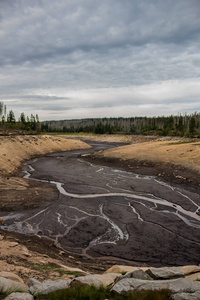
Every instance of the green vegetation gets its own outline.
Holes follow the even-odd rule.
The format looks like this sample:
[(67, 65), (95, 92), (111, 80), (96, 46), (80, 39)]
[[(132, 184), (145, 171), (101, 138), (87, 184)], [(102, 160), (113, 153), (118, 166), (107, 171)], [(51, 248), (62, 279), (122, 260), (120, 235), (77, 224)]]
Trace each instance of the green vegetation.
[(65, 275), (63, 274), (71, 275), (76, 276), (74, 277), (81, 276), (85, 276), (81, 273), (72, 271), (64, 270), (60, 267), (62, 266), (53, 263), (49, 263), (47, 264), (35, 264), (31, 265), (31, 269), (44, 272), (48, 274), (48, 273), (53, 272), (58, 272), (60, 276)]
[(169, 136), (200, 137), (200, 114), (196, 113), (190, 115), (184, 115), (164, 117), (149, 117), (115, 118), (88, 119), (74, 120), (46, 121), (41, 123), (41, 128), (42, 132), (61, 133), (66, 133), (70, 134), (79, 133), (83, 133), (87, 134), (91, 133), (96, 134), (133, 134)]
[(4, 102), (0, 102), (0, 127), (1, 131), (5, 133), (11, 131), (21, 131), (20, 133), (26, 132), (33, 133), (37, 132), (38, 133), (41, 131), (39, 118), (37, 113), (35, 117), (32, 113), (30, 117), (27, 116), (22, 112), (17, 122), (14, 112), (11, 109), (6, 115), (6, 106), (2, 103)]
[(93, 286), (89, 287), (85, 286), (79, 286), (72, 289), (68, 289), (51, 293), (46, 296), (40, 296), (39, 299), (42, 300), (46, 299), (51, 300), (69, 300), (67, 299), (74, 300), (102, 300), (106, 299), (117, 300), (169, 300), (171, 295), (171, 294), (168, 290), (154, 291), (141, 291), (134, 293), (129, 292), (127, 295), (119, 295), (111, 293), (109, 288), (105, 288), (103, 287), (97, 288)]
[(61, 134), (75, 134), (79, 133), (90, 134), (124, 134), (147, 135), (173, 136), (190, 137), (200, 137), (200, 113), (195, 112), (194, 114), (188, 115), (187, 114), (175, 116), (172, 115), (167, 117), (163, 116), (159, 117), (137, 117), (125, 118), (121, 117), (115, 118), (92, 118), (76, 120), (45, 121), (40, 124), (38, 115), (34, 116), (33, 114), (29, 117), (22, 112), (17, 122), (13, 111), (11, 109), (6, 115), (6, 106), (0, 101), (0, 129), (5, 131), (10, 129), (13, 130), (19, 130), (29, 132), (37, 132)]
[(122, 273), (121, 271), (121, 275), (124, 275), (128, 272), (123, 271)]

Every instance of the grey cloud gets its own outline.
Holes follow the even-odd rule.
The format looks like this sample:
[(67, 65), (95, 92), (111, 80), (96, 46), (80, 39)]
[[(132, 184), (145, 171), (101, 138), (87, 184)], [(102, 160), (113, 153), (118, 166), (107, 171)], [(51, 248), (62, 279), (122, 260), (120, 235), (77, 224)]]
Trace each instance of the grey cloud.
[[(166, 87), (172, 90), (172, 86), (168, 85), (169, 80), (182, 82), (191, 79), (195, 82), (199, 77), (200, 58), (199, 53), (200, 33), (200, 0), (165, 0), (128, 0), (124, 1), (118, 0), (83, 0), (60, 0), (56, 1), (48, 0), (1, 0), (0, 5), (0, 70), (1, 100), (16, 99), (22, 99), (14, 102), (18, 108), (25, 105), (27, 109), (41, 102), (41, 110), (46, 110), (55, 101), (54, 109), (59, 111), (83, 107), (82, 114), (87, 109), (97, 109), (102, 107), (113, 108), (117, 105), (125, 106), (153, 102), (150, 91), (148, 97), (143, 95), (143, 85), (157, 84), (154, 89), (158, 88), (162, 82), (166, 82)], [(177, 88), (175, 97), (167, 92), (160, 94), (160, 103), (166, 100), (165, 94), (169, 95), (168, 104), (172, 106), (174, 99), (180, 98), (175, 102), (189, 101), (182, 99)], [(86, 97), (84, 101), (77, 94), (74, 98), (69, 94), (74, 92), (81, 91), (93, 100), (87, 101)], [(126, 94), (128, 90), (132, 91), (132, 87), (141, 87), (140, 96), (133, 93), (132, 98)], [(105, 94), (97, 93), (103, 88), (108, 88), (108, 100), (105, 104)], [(124, 93), (118, 94), (118, 87), (124, 88)], [(93, 99), (91, 93), (91, 88), (97, 91)], [(194, 99), (191, 89), (191, 99)]]
[[(58, 1), (54, 2), (44, 1), (37, 1), (33, 4), (30, 0), (15, 2), (22, 4), (9, 7), (12, 1), (3, 1), (4, 7), (11, 13), (9, 26), (5, 27), (7, 31), (4, 36), (6, 41), (3, 45), (3, 55), (1, 62), (14, 64), (29, 61), (41, 61), (61, 56), (65, 56), (78, 50), (85, 52), (93, 51), (100, 53), (115, 48), (123, 48), (127, 46), (143, 46), (149, 43), (166, 42), (178, 43), (185, 42), (193, 38), (197, 35), (200, 26), (198, 21), (200, 9), (199, 2), (194, 0), (189, 1), (178, 1), (178, 5), (172, 1), (127, 1), (122, 4), (121, 1), (92, 1), (85, 1), (84, 4), (79, 1)], [(6, 23), (7, 14), (0, 23)]]

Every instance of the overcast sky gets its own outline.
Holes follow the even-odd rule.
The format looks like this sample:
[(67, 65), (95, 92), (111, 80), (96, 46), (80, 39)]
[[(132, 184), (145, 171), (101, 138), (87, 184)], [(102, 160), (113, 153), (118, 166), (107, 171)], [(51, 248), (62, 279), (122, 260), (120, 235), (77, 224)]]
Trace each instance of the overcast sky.
[(17, 118), (22, 111), (27, 115), (38, 113), (41, 120), (72, 119), (76, 118), (152, 116), (200, 112), (200, 0), (55, 0), (0, 0), (0, 100), (6, 104), (8, 111), (12, 109)]

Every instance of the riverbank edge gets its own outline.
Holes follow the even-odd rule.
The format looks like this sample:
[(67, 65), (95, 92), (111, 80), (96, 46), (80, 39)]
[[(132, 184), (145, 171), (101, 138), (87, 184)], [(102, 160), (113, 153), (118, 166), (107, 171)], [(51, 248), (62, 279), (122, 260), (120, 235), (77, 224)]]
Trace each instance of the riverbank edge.
[[(163, 177), (161, 170), (155, 164), (155, 170), (152, 165), (152, 162), (144, 161), (128, 160), (124, 160), (113, 158), (98, 157), (95, 155), (91, 155), (93, 156), (85, 157), (85, 159), (95, 159), (95, 162), (100, 163), (111, 165), (115, 167), (124, 168), (132, 172), (143, 175), (158, 176), (165, 179), (164, 173)], [(38, 251), (40, 248), (40, 253), (43, 253), (44, 248), (40, 247), (44, 242), (44, 240), (38, 237), (34, 237), (26, 236), (19, 234), (11, 233), (0, 230), (0, 233), (2, 233), (10, 239), (14, 240), (18, 239), (28, 246), (26, 247)], [(67, 260), (70, 265), (75, 266), (80, 263), (84, 265), (84, 261), (81, 257), (77, 255), (74, 259), (69, 259), (70, 253), (63, 254), (60, 256), (60, 249), (55, 246), (51, 241), (46, 240), (45, 245), (46, 250), (46, 255), (53, 256), (61, 257), (62, 262), (63, 261)], [(99, 261), (99, 263), (94, 261), (94, 262), (91, 261), (87, 262), (83, 268), (86, 270), (89, 269), (93, 271), (98, 269), (100, 273), (107, 268), (110, 264), (110, 266), (116, 263), (118, 261), (116, 258), (116, 262), (109, 261), (104, 264)], [(66, 151), (68, 150), (63, 150), (57, 151), (58, 150), (50, 152), (46, 153), (46, 154), (55, 152)], [(144, 265), (137, 262), (133, 262), (132, 266), (133, 265)], [(180, 183), (181, 178), (176, 178), (176, 183)], [(166, 164), (159, 164), (166, 170)], [(38, 154), (37, 157), (45, 155), (45, 154)], [(37, 156), (33, 155), (33, 156), (28, 159), (28, 160)], [(18, 172), (22, 165), (15, 171)], [(182, 184), (187, 184), (184, 180)], [(27, 160), (25, 159), (22, 163)], [(51, 248), (51, 253), (49, 252)], [(173, 168), (173, 165), (170, 166)], [(182, 169), (179, 170), (182, 172)], [(190, 186), (193, 188), (193, 185)], [(129, 265), (129, 262), (126, 263)]]
[(43, 156), (52, 153), (74, 150), (83, 149), (88, 149), (92, 147), (81, 140), (70, 139), (66, 139), (61, 137), (54, 137), (46, 135), (24, 135), (22, 136), (9, 136), (11, 137), (4, 136), (0, 136), (0, 177), (11, 176), (16, 175), (19, 171), (23, 163), (31, 159)]

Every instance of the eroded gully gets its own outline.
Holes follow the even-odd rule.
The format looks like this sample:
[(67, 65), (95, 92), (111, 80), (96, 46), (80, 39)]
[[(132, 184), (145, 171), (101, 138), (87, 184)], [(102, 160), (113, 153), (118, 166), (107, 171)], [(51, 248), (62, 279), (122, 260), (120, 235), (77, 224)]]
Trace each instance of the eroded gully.
[(27, 162), (24, 166), (24, 177), (55, 185), (59, 193), (58, 199), (45, 208), (25, 212), (7, 213), (4, 217), (8, 224), (6, 229), (27, 234), (35, 234), (51, 239), (58, 245), (64, 249), (81, 254), (85, 257), (104, 259), (119, 259), (140, 262), (153, 265), (200, 264), (200, 241), (199, 237), (200, 221), (200, 198), (198, 194), (179, 187), (175, 187), (152, 176), (143, 176), (112, 167), (100, 166), (83, 158), (93, 151), (100, 151), (113, 145), (97, 143), (93, 143), (93, 150), (85, 150), (57, 153)]

